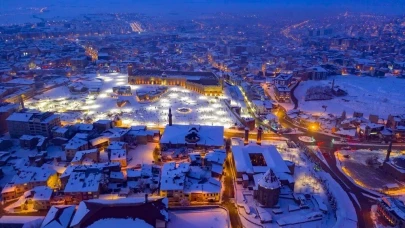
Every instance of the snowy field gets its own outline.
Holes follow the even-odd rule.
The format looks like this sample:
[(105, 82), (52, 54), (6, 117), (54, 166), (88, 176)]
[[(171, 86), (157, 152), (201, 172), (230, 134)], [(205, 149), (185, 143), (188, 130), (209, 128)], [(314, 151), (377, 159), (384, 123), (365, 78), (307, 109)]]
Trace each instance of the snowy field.
[(230, 223), (229, 218), (226, 210), (219, 208), (213, 209), (190, 210), (180, 211), (169, 211), (170, 221), (168, 224), (168, 228), (190, 227), (197, 228), (230, 228)]
[[(168, 122), (168, 112), (170, 107), (172, 110), (173, 118), (173, 122), (177, 124), (187, 124), (218, 125), (228, 128), (239, 122), (235, 117), (228, 109), (221, 98), (207, 97), (180, 87), (169, 87), (169, 91), (161, 96), (157, 101), (149, 103), (139, 103), (136, 99), (135, 95), (129, 96), (113, 96), (112, 88), (115, 86), (127, 86), (127, 75), (115, 73), (98, 76), (94, 74), (71, 78), (75, 85), (80, 85), (92, 89), (100, 89), (99, 95), (79, 94), (71, 94), (66, 86), (62, 86), (48, 91), (31, 99), (26, 102), (26, 107), (43, 111), (55, 111), (60, 113), (62, 122), (66, 124), (84, 121), (92, 122), (101, 119), (113, 119), (117, 114), (122, 117), (124, 125), (146, 125), (152, 127), (159, 127), (165, 126)], [(131, 85), (133, 95), (138, 90), (156, 89), (156, 86), (144, 85)], [(117, 106), (117, 99), (129, 101), (121, 108)], [(191, 109), (190, 113), (182, 113), (177, 110), (182, 108)]]
[[(306, 111), (313, 113), (325, 114), (322, 106), (327, 105), (326, 112), (340, 116), (344, 110), (351, 117), (354, 111), (363, 112), (366, 119), (371, 114), (376, 114), (383, 118), (387, 118), (389, 114), (401, 114), (405, 113), (405, 101), (404, 96), (405, 80), (389, 76), (385, 78), (364, 77), (354, 76), (335, 76), (323, 81), (302, 81), (296, 89), (294, 93), (298, 100), (299, 104), (299, 110)], [(331, 100), (319, 101), (305, 101), (305, 96), (307, 89), (317, 85), (326, 86), (331, 86), (332, 79), (335, 79), (335, 85), (348, 92), (348, 96), (336, 97)]]

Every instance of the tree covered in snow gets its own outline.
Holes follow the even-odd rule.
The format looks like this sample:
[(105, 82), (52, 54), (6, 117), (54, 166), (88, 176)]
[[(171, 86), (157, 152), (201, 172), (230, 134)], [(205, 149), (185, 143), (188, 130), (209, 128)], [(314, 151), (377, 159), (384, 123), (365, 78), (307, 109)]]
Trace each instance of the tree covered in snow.
[(315, 100), (329, 100), (333, 98), (333, 94), (331, 89), (327, 86), (312, 86), (314, 87), (310, 87), (306, 92), (305, 99), (306, 101)]

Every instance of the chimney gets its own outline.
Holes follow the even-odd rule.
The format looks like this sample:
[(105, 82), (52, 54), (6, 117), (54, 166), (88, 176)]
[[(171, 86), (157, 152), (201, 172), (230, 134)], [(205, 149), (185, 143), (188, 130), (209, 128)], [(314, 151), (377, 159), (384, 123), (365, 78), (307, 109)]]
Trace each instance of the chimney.
[(263, 131), (261, 127), (258, 128), (257, 137), (257, 144), (260, 145), (261, 145), (262, 135)]
[(389, 146), (387, 150), (387, 154), (386, 157), (385, 162), (388, 162), (390, 157), (390, 154), (392, 150), (392, 140), (390, 140)]
[(148, 194), (145, 194), (145, 203), (148, 203)]
[(244, 133), (244, 145), (247, 145), (248, 144), (249, 136), (249, 128), (246, 127)]
[(168, 116), (169, 120), (169, 126), (172, 126), (172, 117), (171, 108), (169, 108), (169, 112)]

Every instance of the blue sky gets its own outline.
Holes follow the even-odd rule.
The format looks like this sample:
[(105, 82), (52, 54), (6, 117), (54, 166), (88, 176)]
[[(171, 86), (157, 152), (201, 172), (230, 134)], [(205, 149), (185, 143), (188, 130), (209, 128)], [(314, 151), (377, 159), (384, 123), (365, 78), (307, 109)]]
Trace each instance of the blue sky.
[(113, 12), (129, 12), (134, 11), (139, 12), (143, 11), (148, 12), (164, 12), (175, 11), (178, 13), (185, 12), (189, 10), (195, 10), (203, 12), (228, 11), (238, 12), (241, 11), (260, 11), (280, 9), (317, 10), (337, 10), (342, 11), (346, 10), (355, 11), (374, 11), (379, 13), (394, 14), (405, 13), (405, 0), (0, 0), (0, 10), (14, 9), (16, 7), (42, 7), (44, 6), (60, 10), (64, 7), (70, 11), (72, 7), (81, 8), (87, 8), (89, 11), (102, 12), (108, 11)]

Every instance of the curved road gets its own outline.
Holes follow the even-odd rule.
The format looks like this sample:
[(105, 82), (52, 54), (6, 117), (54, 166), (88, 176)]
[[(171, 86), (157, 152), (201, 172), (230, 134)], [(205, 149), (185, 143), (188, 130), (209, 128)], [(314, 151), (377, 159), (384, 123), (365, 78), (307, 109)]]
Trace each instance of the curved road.
[[(356, 211), (358, 220), (358, 227), (374, 227), (374, 224), (371, 218), (370, 214), (371, 210), (371, 206), (375, 203), (373, 199), (366, 196), (363, 194), (369, 195), (373, 197), (379, 197), (376, 195), (363, 189), (355, 184), (350, 180), (337, 168), (336, 163), (336, 159), (334, 153), (335, 151), (339, 150), (338, 146), (332, 143), (332, 139), (336, 139), (340, 137), (335, 137), (322, 134), (315, 132), (306, 131), (306, 129), (298, 127), (299, 130), (306, 132), (305, 135), (311, 136), (315, 138), (316, 142), (321, 142), (318, 146), (321, 151), (324, 155), (327, 165), (320, 161), (319, 162), (322, 168), (332, 176), (343, 189), (347, 192), (350, 199)], [(298, 109), (298, 100), (294, 93), (295, 90), (298, 86), (301, 81), (297, 81), (299, 82), (292, 88), (291, 93), (291, 99), (294, 104), (294, 109)], [(288, 121), (283, 118), (279, 118), (280, 123), (283, 127), (294, 128), (298, 128)], [(298, 135), (285, 134), (284, 137), (288, 138), (292, 141), (299, 142)], [(282, 106), (283, 115), (285, 115), (286, 111)]]

